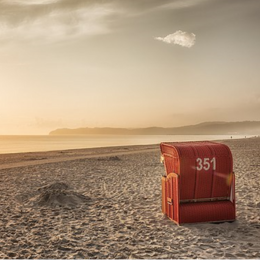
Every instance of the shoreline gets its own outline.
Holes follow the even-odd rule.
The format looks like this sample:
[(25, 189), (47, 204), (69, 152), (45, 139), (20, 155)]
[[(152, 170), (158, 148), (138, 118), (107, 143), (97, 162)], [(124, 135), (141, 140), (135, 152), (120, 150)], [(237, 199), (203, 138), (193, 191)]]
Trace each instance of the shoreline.
[(77, 160), (91, 158), (105, 157), (121, 155), (125, 154), (129, 154), (147, 152), (159, 150), (159, 144), (154, 144), (150, 145), (141, 145), (119, 146), (104, 147), (92, 148), (72, 149), (62, 150), (49, 151), (37, 152), (12, 153), (4, 154), (0, 154), (0, 169), (7, 169), (11, 168), (50, 163), (53, 163)]
[[(7, 153), (0, 154), (0, 169), (7, 169), (11, 168), (50, 163), (55, 163), (65, 161), (71, 161), (81, 159), (93, 158), (119, 155), (126, 154), (146, 152), (153, 150), (155, 151), (160, 149), (160, 144), (135, 145), (109, 146), (102, 147), (84, 148), (69, 149), (59, 150), (41, 151), (29, 152)], [(210, 140), (214, 142), (227, 143), (231, 141), (251, 139), (260, 139), (260, 137), (254, 136), (252, 137), (232, 139), (216, 140)]]
[[(73, 150), (88, 149), (113, 147), (124, 146), (149, 145), (154, 144), (158, 144), (163, 141), (171, 142), (172, 141), (178, 142), (179, 141), (200, 141), (207, 140), (209, 141), (226, 140), (232, 139), (231, 135), (156, 135), (158, 136), (150, 135), (144, 135), (138, 136), (132, 135), (123, 137), (123, 136), (94, 135), (93, 138), (90, 136), (59, 136), (55, 137), (45, 136), (7, 136), (8, 138), (4, 138), (5, 136), (0, 136), (0, 141), (1, 145), (0, 154), (13, 154), (22, 153), (43, 152), (47, 152), (67, 150)], [(242, 139), (246, 137), (243, 135), (234, 135), (233, 139)], [(255, 137), (254, 135), (249, 135), (245, 138), (250, 138)]]
[[(161, 212), (161, 177), (164, 173), (164, 167), (160, 162), (160, 151), (158, 145), (136, 146), (125, 146), (105, 148), (77, 149), (56, 152), (29, 153), (1, 155), (1, 165), (33, 162), (37, 164), (0, 169), (0, 187), (1, 191), (0, 204), (0, 258), (71, 259), (96, 258), (100, 259), (117, 258), (153, 259), (170, 258), (231, 259), (260, 258), (260, 196), (259, 192), (260, 180), (260, 138), (243, 138), (217, 141), (228, 145), (232, 152), (236, 177), (236, 194), (237, 220), (231, 224), (227, 222), (216, 224), (208, 223), (190, 224), (178, 226), (164, 216)], [(47, 160), (58, 160), (52, 162), (46, 163)]]

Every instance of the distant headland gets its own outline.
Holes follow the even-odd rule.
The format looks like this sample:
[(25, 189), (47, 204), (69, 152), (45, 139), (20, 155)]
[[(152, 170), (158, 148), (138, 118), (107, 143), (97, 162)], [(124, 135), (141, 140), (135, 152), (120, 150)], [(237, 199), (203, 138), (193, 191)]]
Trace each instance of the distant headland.
[(206, 122), (194, 125), (190, 125), (178, 127), (165, 128), (161, 127), (134, 128), (114, 128), (106, 127), (98, 128), (100, 127), (90, 128), (87, 127), (83, 128), (69, 129), (67, 128), (57, 129), (49, 133), (49, 135), (90, 135), (94, 134), (115, 135), (229, 135), (260, 135), (260, 121), (244, 121), (240, 122)]

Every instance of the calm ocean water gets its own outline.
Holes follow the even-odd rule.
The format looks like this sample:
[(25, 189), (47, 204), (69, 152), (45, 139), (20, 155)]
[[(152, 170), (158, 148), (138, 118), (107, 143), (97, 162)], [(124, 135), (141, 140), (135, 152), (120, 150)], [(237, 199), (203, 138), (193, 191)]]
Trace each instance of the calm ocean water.
[[(77, 136), (51, 136), (46, 135), (42, 136), (0, 136), (0, 154), (7, 153), (29, 152), (62, 150), (73, 149), (87, 148), (104, 147), (114, 146), (135, 145), (158, 144), (161, 142), (170, 141), (191, 141), (214, 140), (218, 140), (229, 139), (232, 137), (229, 135), (130, 135), (126, 136), (118, 135), (120, 136), (108, 135), (99, 135)], [(245, 136), (235, 135), (231, 138), (245, 138)]]

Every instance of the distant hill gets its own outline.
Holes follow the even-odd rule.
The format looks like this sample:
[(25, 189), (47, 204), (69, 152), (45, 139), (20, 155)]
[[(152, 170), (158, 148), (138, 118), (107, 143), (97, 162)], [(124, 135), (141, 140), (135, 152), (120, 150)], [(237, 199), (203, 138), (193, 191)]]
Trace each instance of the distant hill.
[(260, 135), (260, 121), (244, 121), (242, 122), (206, 122), (198, 124), (179, 127), (167, 128), (158, 127), (138, 128), (131, 129), (125, 128), (111, 128), (107, 127), (101, 128), (87, 128), (67, 129), (69, 128), (57, 129), (50, 132), (49, 135), (88, 135), (92, 134), (121, 135), (201, 135), (199, 134), (205, 135), (209, 134), (210, 135), (234, 135), (238, 134), (243, 135)]

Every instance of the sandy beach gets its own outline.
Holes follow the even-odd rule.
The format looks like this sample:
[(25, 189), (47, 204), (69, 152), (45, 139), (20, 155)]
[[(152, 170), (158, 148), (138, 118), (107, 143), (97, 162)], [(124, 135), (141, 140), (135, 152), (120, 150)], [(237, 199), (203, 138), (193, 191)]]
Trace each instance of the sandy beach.
[(0, 155), (0, 258), (99, 258), (137, 258), (141, 259), (146, 258), (164, 259), (169, 258), (216, 258), (220, 259), (249, 258), (260, 258), (260, 138), (247, 138), (243, 139), (219, 141), (228, 145), (232, 152), (234, 160), (234, 169), (236, 176), (236, 190), (237, 220), (232, 223), (213, 224), (209, 223), (176, 225), (161, 213), (161, 177), (164, 173), (164, 167), (160, 162), (160, 154), (159, 145), (154, 145), (100, 148), (45, 152)]

